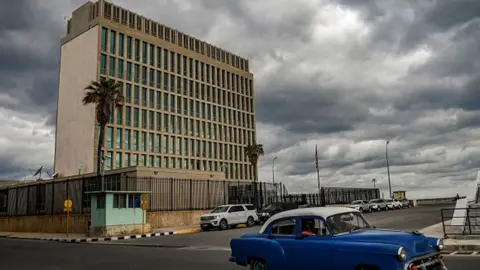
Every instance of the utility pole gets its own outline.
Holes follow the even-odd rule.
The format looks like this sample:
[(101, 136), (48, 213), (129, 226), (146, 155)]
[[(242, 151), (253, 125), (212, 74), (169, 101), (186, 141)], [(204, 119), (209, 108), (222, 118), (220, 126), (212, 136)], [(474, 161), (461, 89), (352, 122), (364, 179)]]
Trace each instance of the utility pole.
[(391, 200), (392, 196), (391, 183), (389, 167), (388, 152), (388, 148), (389, 142), (387, 139), (386, 144), (386, 154), (387, 170), (388, 177), (389, 189), (389, 194), (388, 198), (390, 198)]

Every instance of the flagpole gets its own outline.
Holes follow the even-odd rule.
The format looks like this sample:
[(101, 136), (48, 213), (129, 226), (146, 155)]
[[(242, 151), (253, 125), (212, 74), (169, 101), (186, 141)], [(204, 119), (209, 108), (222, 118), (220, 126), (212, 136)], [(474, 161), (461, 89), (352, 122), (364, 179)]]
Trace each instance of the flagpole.
[(315, 159), (317, 175), (317, 179), (318, 191), (320, 197), (320, 201), (322, 199), (321, 196), (321, 192), (320, 177), (319, 170), (318, 157), (318, 153), (317, 146), (316, 144), (315, 153)]

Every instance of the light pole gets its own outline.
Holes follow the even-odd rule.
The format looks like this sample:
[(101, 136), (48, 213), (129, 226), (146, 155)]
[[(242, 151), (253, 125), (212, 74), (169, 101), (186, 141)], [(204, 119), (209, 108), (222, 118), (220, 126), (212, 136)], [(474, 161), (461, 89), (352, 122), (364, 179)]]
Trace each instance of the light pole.
[(374, 186), (374, 190), (376, 188), (376, 184), (377, 180), (375, 178), (371, 180), (373, 181), (372, 182)]
[(276, 161), (278, 157), (274, 157), (272, 163), (272, 182), (275, 186), (275, 161)]
[(278, 157), (274, 157), (272, 161), (272, 182), (275, 194), (275, 202), (277, 202), (277, 190), (275, 182), (275, 161), (276, 161)]
[(389, 167), (388, 154), (388, 146), (389, 142), (387, 139), (386, 144), (386, 154), (387, 170), (388, 177), (389, 191), (389, 197), (391, 200), (392, 196), (391, 184), (390, 175)]

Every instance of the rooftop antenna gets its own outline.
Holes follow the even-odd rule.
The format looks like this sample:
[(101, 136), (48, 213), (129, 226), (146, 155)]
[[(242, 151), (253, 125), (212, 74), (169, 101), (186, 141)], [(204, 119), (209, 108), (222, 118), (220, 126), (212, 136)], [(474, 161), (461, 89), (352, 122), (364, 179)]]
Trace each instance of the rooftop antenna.
[(58, 172), (53, 173), (53, 174), (49, 171), (47, 171), (48, 176), (53, 179), (58, 175)]
[[(43, 164), (33, 175), (34, 177), (38, 175), (39, 176), (37, 180), (42, 180), (41, 176), (43, 168)], [(30, 170), (29, 168), (30, 172), (33, 172)]]

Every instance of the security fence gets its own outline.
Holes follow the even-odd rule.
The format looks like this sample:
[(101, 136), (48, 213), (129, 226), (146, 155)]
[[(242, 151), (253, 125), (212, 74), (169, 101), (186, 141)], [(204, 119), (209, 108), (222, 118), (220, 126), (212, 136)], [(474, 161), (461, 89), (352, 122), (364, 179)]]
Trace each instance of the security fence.
[[(222, 204), (251, 203), (258, 207), (275, 202), (292, 201), (302, 204), (324, 205), (349, 203), (354, 200), (367, 200), (379, 197), (380, 193), (378, 189), (338, 188), (332, 187), (322, 188), (322, 196), (316, 193), (304, 194), (289, 194), (282, 183), (269, 183), (245, 181), (184, 179), (152, 177), (130, 177), (119, 174), (105, 176), (103, 181), (104, 191), (143, 191), (148, 193), (148, 211), (206, 210)], [(49, 215), (62, 214), (64, 210), (63, 204), (66, 199), (72, 200), (72, 214), (81, 214), (90, 212), (91, 191), (101, 191), (102, 182), (96, 176), (64, 180), (55, 180), (39, 181), (29, 184), (6, 187), (0, 189), (0, 216), (43, 215)]]

